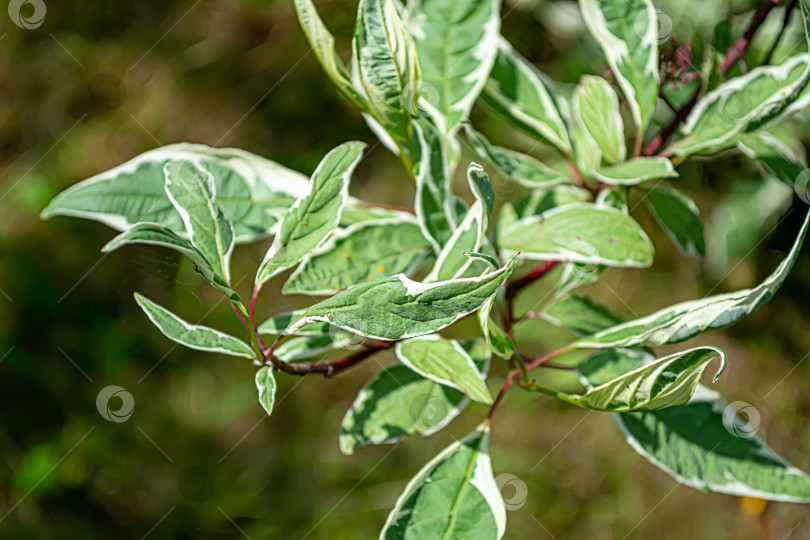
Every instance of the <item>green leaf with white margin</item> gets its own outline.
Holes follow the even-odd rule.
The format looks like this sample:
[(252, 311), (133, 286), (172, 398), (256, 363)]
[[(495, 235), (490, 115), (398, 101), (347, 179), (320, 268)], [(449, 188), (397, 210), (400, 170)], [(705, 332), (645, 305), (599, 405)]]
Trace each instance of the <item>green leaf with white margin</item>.
[(339, 222), (348, 197), (348, 189), (352, 173), (361, 158), (366, 145), (361, 142), (347, 142), (330, 151), (319, 164), (312, 176), (308, 193), (296, 201), (285, 216), (278, 232), (257, 273), (256, 283), (261, 284), (288, 268), (298, 263), (308, 254), (324, 243), (332, 233)]
[(700, 152), (705, 153), (715, 153), (734, 145), (736, 135), (762, 128), (773, 121), (798, 98), (800, 92), (810, 80), (810, 54), (803, 54), (792, 57), (779, 66), (760, 66), (742, 76), (734, 78), (722, 84), (701, 99), (687, 118), (681, 129), (682, 138), (669, 149), (674, 155), (685, 156)]
[(463, 538), (469, 540), (496, 540), (502, 538), (505, 531), (506, 515), (503, 499), (492, 472), (489, 450), (489, 424), (484, 422), (475, 432), (447, 447), (422, 468), (410, 481), (393, 508), (380, 535), (380, 540), (420, 540), (430, 538)]
[(271, 414), (274, 407), (277, 387), (274, 374), (271, 367), (267, 366), (262, 366), (257, 372), (255, 378), (255, 383), (257, 387), (259, 402), (268, 414)]
[(482, 95), (484, 102), (517, 126), (531, 135), (547, 141), (556, 147), (566, 156), (570, 156), (572, 151), (567, 129), (558, 105), (552, 82), (519, 54), (505, 39), (500, 38), (497, 57)]
[(164, 166), (165, 180), (165, 189), (168, 197), (180, 215), (184, 223), (191, 243), (213, 267), (217, 274), (223, 276), (226, 282), (230, 282), (230, 259), (235, 244), (232, 226), (217, 204), (215, 186), (212, 175), (199, 164), (190, 161), (170, 161)]
[[(339, 440), (341, 451), (348, 456), (366, 445), (396, 444), (410, 434), (418, 433), (425, 437), (432, 435), (446, 426), (468, 405), (470, 399), (459, 391), (426, 379), (405, 365), (397, 364), (387, 367), (364, 386), (343, 419)], [(490, 367), (490, 353), (482, 340), (473, 340), (461, 344), (473, 359), (481, 379), (485, 379)]]
[(517, 264), (517, 257), (497, 271), (478, 277), (457, 279), (427, 284), (416, 282), (403, 275), (399, 275), (352, 287), (309, 308), (298, 322), (287, 330), (291, 333), (311, 322), (327, 322), (338, 327), (372, 338), (384, 340), (398, 340), (437, 332), (476, 310), (498, 291)]
[(411, 114), (416, 113), (422, 82), (421, 72), (416, 45), (404, 26), (393, 0), (360, 0), (352, 48), (353, 52), (352, 61), (353, 81), (364, 96), (370, 114), (393, 138), (400, 150), (404, 150), (406, 161), (415, 158), (411, 138)]
[(650, 0), (580, 0), (580, 5), (585, 24), (601, 47), (615, 78), (625, 96), (638, 132), (637, 139), (641, 139), (654, 111), (659, 94), (658, 49), (658, 21), (656, 9)]
[(365, 100), (354, 87), (349, 69), (342, 61), (337, 54), (333, 35), (328, 30), (319, 16), (317, 10), (311, 0), (294, 0), (295, 7), (299, 22), (314, 52), (325, 72), (337, 87), (357, 106), (362, 110), (368, 110)]
[(493, 296), (478, 310), (477, 315), (478, 320), (487, 345), (493, 353), (506, 360), (510, 359), (518, 351), (512, 338), (489, 316), (496, 296)]
[(587, 335), (615, 325), (621, 323), (622, 319), (608, 308), (589, 297), (573, 294), (562, 297), (541, 312), (539, 317), (559, 327), (568, 329), (580, 335)]
[(715, 382), (727, 365), (727, 358), (724, 352), (714, 347), (700, 347), (672, 354), (636, 368), (589, 389), (582, 395), (566, 394), (532, 384), (526, 389), (553, 396), (572, 405), (601, 411), (624, 412), (639, 410), (658, 410), (683, 404), (687, 402), (694, 392), (704, 371), (710, 362), (719, 356), (721, 365), (714, 377)]
[(654, 249), (648, 237), (633, 218), (616, 209), (587, 203), (574, 203), (550, 210), (542, 214), (521, 219), (499, 234), (500, 248), (522, 253), (525, 258), (537, 260), (555, 260), (620, 267), (646, 267), (652, 265)]
[(601, 165), (602, 159), (602, 153), (596, 143), (579, 121), (575, 119), (576, 120), (571, 127), (571, 138), (573, 146), (574, 158), (577, 168), (584, 177), (584, 180), (590, 188), (594, 183), (591, 179), (591, 174)]
[(609, 83), (600, 77), (594, 76), (583, 76), (573, 95), (573, 114), (577, 121), (587, 132), (599, 148), (604, 159), (609, 163), (616, 164), (624, 161), (626, 157), (626, 150), (624, 134), (624, 128), (619, 108), (618, 96)]
[(346, 331), (338, 330), (324, 335), (304, 336), (295, 336), (281, 343), (274, 352), (275, 356), (284, 362), (289, 362), (320, 357), (334, 350), (352, 348), (359, 345), (359, 337)]
[(689, 255), (705, 256), (705, 250), (704, 229), (699, 217), (699, 211), (693, 200), (686, 194), (673, 188), (661, 187), (656, 187), (647, 191), (645, 200), (662, 226), (682, 253)]
[(662, 157), (639, 157), (614, 165), (599, 167), (593, 172), (593, 176), (604, 184), (630, 186), (653, 180), (678, 177), (670, 160)]
[(186, 229), (177, 211), (166, 196), (164, 166), (171, 161), (190, 161), (201, 164), (214, 178), (218, 206), (233, 224), (236, 243), (248, 243), (269, 234), (294, 201), (307, 192), (307, 178), (299, 173), (243, 150), (214, 148), (198, 144), (181, 143), (166, 146), (146, 152), (110, 170), (92, 177), (71, 187), (54, 198), (42, 212), (43, 220), (58, 215), (79, 217), (98, 221), (120, 231), (128, 230), (136, 224), (145, 222), (161, 224), (181, 235), (186, 235)]
[(810, 223), (809, 212), (790, 252), (769, 277), (756, 287), (684, 302), (665, 308), (647, 316), (609, 328), (576, 341), (572, 345), (578, 348), (607, 348), (652, 346), (682, 342), (704, 332), (727, 327), (756, 311), (771, 299), (782, 284), (796, 261)]
[(250, 345), (235, 337), (205, 326), (188, 323), (166, 309), (135, 292), (136, 301), (156, 327), (169, 339), (187, 347), (198, 350), (248, 358), (255, 358), (256, 355)]
[(445, 132), (453, 134), (460, 122), (468, 117), (474, 103), (486, 82), (496, 56), (500, 27), (500, 0), (461, 0), (449, 3), (444, 0), (410, 0), (405, 18), (407, 27), (416, 42), (424, 83), (422, 90), (428, 107), (439, 113)]
[(602, 188), (597, 194), (594, 203), (598, 206), (604, 206), (620, 210), (624, 215), (629, 215), (629, 209), (627, 201), (628, 191), (629, 188), (625, 186), (611, 186), (613, 187)]
[(197, 270), (209, 283), (226, 296), (230, 302), (241, 306), (241, 299), (220, 274), (218, 274), (197, 248), (168, 228), (157, 224), (143, 223), (136, 225), (118, 235), (102, 248), (102, 252), (108, 253), (127, 245), (136, 244), (154, 245), (171, 249), (180, 253), (188, 258), (194, 263)]
[[(261, 323), (257, 329), (261, 335), (289, 335), (288, 329), (305, 315), (306, 309), (301, 309), (279, 314)], [(327, 323), (311, 323), (296, 331), (296, 335), (301, 336), (329, 336), (331, 326)]]
[(758, 132), (744, 135), (738, 139), (737, 148), (744, 154), (755, 161), (768, 175), (793, 187), (798, 195), (805, 201), (810, 201), (810, 175), (804, 171), (808, 168), (806, 160), (794, 151), (778, 138), (767, 132)]
[(417, 118), (413, 122), (415, 137), (419, 144), (420, 157), (415, 168), (416, 193), (414, 206), (417, 219), (425, 237), (433, 247), (434, 253), (438, 256), (442, 248), (453, 233), (457, 224), (457, 215), (453, 202), (451, 187), (452, 180), (448, 158), (440, 135), (434, 126), (427, 119)]
[(284, 294), (305, 293), (322, 295), (334, 293), (353, 285), (370, 281), (398, 273), (409, 275), (421, 265), (431, 247), (414, 220), (399, 220), (366, 221), (338, 231), (320, 248), (306, 257), (285, 284), (283, 290)]
[(483, 160), (487, 160), (496, 168), (498, 172), (511, 181), (528, 188), (546, 188), (565, 183), (572, 183), (571, 179), (529, 155), (492, 144), (480, 133), (474, 130), (469, 122), (463, 123), (465, 131), (477, 154)]
[(472, 359), (457, 341), (445, 339), (435, 334), (410, 339), (396, 343), (395, 353), (399, 361), (423, 376), (435, 382), (461, 391), (472, 399), (488, 405), (492, 405), (492, 398), (486, 386), (480, 377), (477, 369)]
[(468, 252), (477, 252), (481, 250), (489, 224), (489, 220), (494, 209), (494, 189), (488, 177), (480, 165), (472, 163), (468, 167), (467, 174), (468, 182), (476, 200), (452, 235), (447, 241), (425, 281), (430, 282), (460, 277), (472, 264), (473, 260), (464, 255)]
[(591, 195), (588, 191), (572, 185), (563, 185), (548, 189), (536, 189), (527, 195), (512, 201), (507, 201), (503, 203), (499, 210), (495, 234), (497, 240), (502, 231), (507, 230), (515, 221), (529, 216), (541, 214), (550, 209), (576, 202), (585, 202), (591, 200)]
[[(734, 412), (720, 394), (699, 384), (690, 400), (681, 406), (650, 412), (615, 413), (611, 415), (633, 449), (643, 457), (681, 483), (700, 491), (722, 493), (735, 496), (792, 502), (810, 502), (810, 476), (789, 463), (771, 449), (752, 427), (737, 416), (729, 417), (729, 412)], [(642, 351), (629, 349), (599, 351), (577, 367), (584, 384), (590, 386), (599, 385), (655, 359), (651, 354)]]

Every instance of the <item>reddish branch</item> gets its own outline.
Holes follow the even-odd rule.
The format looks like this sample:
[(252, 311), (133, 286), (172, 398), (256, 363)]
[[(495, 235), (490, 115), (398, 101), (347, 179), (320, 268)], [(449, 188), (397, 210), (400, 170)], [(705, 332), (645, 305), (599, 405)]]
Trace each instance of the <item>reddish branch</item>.
[(558, 261), (545, 261), (538, 265), (527, 274), (519, 279), (509, 283), (506, 290), (506, 295), (509, 300), (513, 299), (520, 290), (529, 285), (546, 274), (558, 264)]
[(329, 378), (338, 373), (353, 366), (358, 364), (371, 356), (381, 350), (387, 349), (393, 346), (394, 342), (385, 342), (372, 345), (368, 348), (353, 355), (339, 360), (331, 361), (307, 362), (286, 363), (282, 362), (276, 367), (277, 370), (294, 375), (304, 376), (312, 374), (322, 374), (324, 377)]

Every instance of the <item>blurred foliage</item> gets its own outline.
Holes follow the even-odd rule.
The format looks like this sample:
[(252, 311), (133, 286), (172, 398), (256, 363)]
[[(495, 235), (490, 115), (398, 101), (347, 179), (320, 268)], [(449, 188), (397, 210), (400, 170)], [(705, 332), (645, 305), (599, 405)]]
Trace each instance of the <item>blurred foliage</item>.
[[(0, 452), (0, 537), (5, 538), (211, 538), (220, 537), (346, 539), (374, 537), (408, 478), (440, 449), (475, 426), (485, 409), (474, 404), (448, 429), (431, 438), (342, 456), (336, 443), (341, 419), (362, 384), (392, 358), (384, 354), (334, 379), (281, 377), (276, 413), (268, 419), (255, 401), (254, 368), (246, 362), (176, 348), (150, 325), (131, 298), (137, 289), (189, 319), (236, 331), (238, 323), (188, 266), (164, 251), (143, 248), (101, 257), (98, 248), (115, 233), (102, 225), (63, 217), (42, 223), (37, 215), (49, 198), (70, 185), (158, 145), (182, 141), (242, 147), (309, 174), (327, 150), (351, 138), (373, 145), (354, 178), (352, 194), (373, 201), (402, 204), (414, 195), (397, 160), (378, 144), (355, 110), (337, 94), (309, 52), (289, 0), (201, 0), (88, 3), (46, 0), (47, 16), (42, 27), (24, 31), (0, 13), (0, 88), (0, 288)], [(529, 488), (525, 506), (509, 514), (511, 538), (795, 538), (807, 533), (805, 506), (743, 501), (684, 488), (634, 454), (608, 417), (514, 390), (493, 427), (494, 473), (515, 473)], [(652, 271), (612, 270), (588, 292), (628, 317), (677, 301), (752, 285), (771, 270), (795, 236), (805, 207), (766, 182), (745, 158), (731, 156), (684, 166), (680, 182), (694, 195), (708, 225), (709, 261), (681, 257), (662, 233), (653, 236), (659, 255)], [(771, 446), (802, 468), (810, 468), (809, 394), (810, 258), (806, 249), (782, 291), (762, 311), (729, 329), (699, 339), (726, 349), (732, 365), (716, 386), (728, 399), (752, 402), (762, 415), (760, 430)], [(504, 4), (504, 32), (519, 50), (553, 78), (571, 85), (584, 73), (604, 74), (601, 54), (585, 32), (575, 3), (513, 0)], [(728, 18), (727, 32), (738, 37), (756, 4), (750, 0), (696, 4), (682, 0), (656, 3), (679, 38), (710, 42), (717, 22)], [(110, 384), (132, 392), (136, 411), (126, 423), (107, 422), (96, 410), (96, 394)], [(323, 0), (318, 6), (345, 51), (351, 36), (355, 5), (349, 0)], [(559, 346), (565, 335), (534, 319), (518, 327), (519, 339), (532, 342), (538, 354)], [(497, 142), (544, 154), (479, 108), (472, 121)], [(234, 281), (244, 291), (268, 244), (236, 250)], [(281, 278), (272, 283), (259, 304), (261, 318), (310, 301), (278, 295)], [(748, 53), (753, 63), (765, 55), (783, 16), (778, 8)], [(773, 61), (780, 62), (799, 41), (799, 34), (790, 28)], [(801, 120), (784, 127), (782, 135), (810, 140)], [(542, 297), (552, 275), (526, 295), (523, 310)], [(505, 182), (497, 183), (499, 200), (517, 195)], [(634, 212), (649, 231), (659, 230), (641, 209)], [(492, 385), (501, 383), (506, 366), (495, 364)], [(558, 382), (577, 388), (568, 374)]]

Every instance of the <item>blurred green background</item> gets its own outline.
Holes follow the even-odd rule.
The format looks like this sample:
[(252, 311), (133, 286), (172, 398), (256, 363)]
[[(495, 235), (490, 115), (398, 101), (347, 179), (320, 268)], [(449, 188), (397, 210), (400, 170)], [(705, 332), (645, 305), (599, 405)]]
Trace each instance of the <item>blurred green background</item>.
[[(277, 538), (346, 539), (375, 537), (406, 481), (434, 454), (478, 423), (486, 409), (474, 404), (447, 429), (428, 439), (413, 438), (396, 447), (374, 447), (345, 458), (337, 448), (340, 420), (364, 382), (392, 359), (385, 353), (333, 379), (282, 377), (274, 416), (267, 418), (257, 403), (250, 362), (177, 348), (154, 329), (131, 298), (136, 289), (187, 318), (237, 333), (240, 325), (214, 292), (174, 255), (155, 249), (132, 248), (103, 257), (98, 250), (115, 232), (100, 224), (69, 218), (41, 222), (37, 215), (53, 194), (156, 146), (182, 141), (241, 147), (309, 174), (327, 150), (349, 139), (365, 140), (373, 145), (355, 175), (352, 194), (373, 201), (406, 205), (414, 194), (397, 159), (378, 145), (359, 115), (328, 82), (301, 33), (290, 0), (143, 0), (139, 2), (45, 1), (47, 16), (38, 29), (21, 29), (0, 11), (0, 374), (0, 512), (1, 538)], [(508, 514), (507, 538), (810, 538), (810, 512), (807, 506), (753, 501), (701, 493), (680, 485), (631, 451), (609, 417), (513, 390), (497, 413), (492, 442), (495, 474), (511, 473), (528, 487), (524, 506)], [(674, 302), (753, 285), (772, 270), (792, 242), (806, 207), (788, 188), (765, 180), (750, 162), (732, 155), (684, 165), (680, 181), (695, 197), (706, 222), (710, 257), (703, 261), (681, 256), (643, 209), (636, 215), (652, 236), (659, 253), (652, 271), (612, 270), (586, 291), (629, 318)], [(771, 446), (800, 468), (810, 470), (810, 362), (804, 361), (810, 350), (810, 254), (806, 248), (780, 294), (758, 313), (728, 330), (703, 336), (695, 342), (720, 346), (731, 356), (728, 371), (714, 386), (730, 401), (751, 402), (761, 415), (759, 431)], [(519, 50), (555, 79), (571, 85), (584, 73), (605, 73), (600, 53), (584, 30), (574, 2), (505, 1), (503, 31)], [(742, 33), (755, 2), (657, 2), (682, 40), (696, 33), (709, 40), (715, 23), (729, 16), (733, 36)], [(108, 385), (122, 386), (135, 397), (135, 413), (124, 423), (107, 422), (96, 409), (97, 392)], [(348, 49), (356, 4), (347, 0), (324, 0), (317, 4), (344, 52)], [(571, 337), (539, 321), (519, 325), (517, 333), (528, 352), (540, 354), (559, 346)], [(482, 109), (475, 109), (472, 121), (495, 141), (528, 150), (532, 144)], [(238, 289), (246, 294), (267, 242), (236, 250), (233, 275)], [(258, 306), (260, 319), (312, 301), (276, 294), (282, 279), (266, 289)], [(784, 12), (776, 9), (750, 51), (755, 59), (766, 52)], [(518, 309), (532, 308), (556, 277), (550, 276), (523, 296)], [(793, 25), (774, 59), (779, 63), (802, 39)], [(807, 141), (806, 116), (782, 128), (781, 134)], [(490, 386), (497, 390), (505, 374), (505, 366), (495, 361)], [(495, 176), (500, 201), (516, 193)], [(467, 196), (463, 178), (457, 178), (457, 190)], [(464, 324), (454, 333), (475, 332)], [(576, 389), (565, 377), (557, 383)]]

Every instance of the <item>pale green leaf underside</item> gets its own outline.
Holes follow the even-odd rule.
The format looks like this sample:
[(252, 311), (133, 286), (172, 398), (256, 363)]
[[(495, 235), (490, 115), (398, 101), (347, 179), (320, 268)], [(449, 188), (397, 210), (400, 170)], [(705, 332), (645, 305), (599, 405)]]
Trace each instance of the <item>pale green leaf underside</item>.
[(557, 326), (568, 329), (580, 335), (587, 335), (620, 323), (621, 319), (612, 311), (589, 297), (573, 294), (569, 294), (554, 302), (541, 313), (541, 318)]
[(149, 151), (125, 163), (73, 186), (53, 199), (42, 213), (43, 219), (58, 215), (73, 216), (96, 220), (121, 231), (127, 230), (137, 223), (146, 222), (161, 224), (182, 235), (186, 233), (182, 219), (166, 196), (164, 166), (170, 161), (191, 161), (200, 164), (214, 176), (218, 205), (233, 225), (237, 243), (246, 243), (268, 235), (293, 202), (307, 191), (307, 182), (304, 176), (271, 161), (238, 149), (220, 149), (197, 144), (180, 143)]
[(791, 186), (805, 201), (810, 200), (810, 177), (804, 172), (807, 167), (806, 160), (773, 135), (766, 132), (758, 132), (744, 135), (739, 137), (737, 143), (738, 149), (750, 158), (756, 160), (757, 164), (770, 176)]
[(645, 267), (652, 264), (654, 249), (649, 239), (635, 220), (616, 209), (585, 203), (574, 203), (553, 209), (540, 215), (526, 217), (515, 222), (499, 235), (500, 248), (522, 253), (523, 257), (539, 260), (558, 260), (569, 262), (588, 263), (619, 267)]
[(565, 183), (572, 182), (568, 177), (541, 162), (530, 155), (491, 144), (483, 135), (473, 129), (469, 123), (463, 123), (468, 138), (472, 144), (478, 156), (492, 164), (501, 175), (517, 184), (530, 188), (546, 188)]
[(461, 346), (457, 341), (444, 339), (436, 335), (414, 338), (397, 343), (395, 351), (398, 359), (404, 364), (423, 376), (437, 383), (459, 390), (474, 400), (488, 405), (492, 404), (492, 398), (478, 371), (472, 358)]
[(394, 276), (369, 283), (355, 286), (309, 308), (301, 319), (289, 329), (291, 333), (311, 322), (325, 322), (368, 337), (386, 340), (396, 340), (434, 333), (476, 310), (500, 288), (511, 273), (518, 261), (515, 257), (511, 262), (497, 271), (480, 277), (457, 279), (427, 284), (415, 282), (403, 275)]
[(683, 254), (705, 256), (705, 250), (704, 229), (699, 217), (699, 211), (693, 200), (685, 194), (675, 189), (663, 187), (656, 187), (649, 190), (646, 194), (645, 200), (662, 226)]
[(180, 237), (171, 230), (162, 225), (147, 223), (140, 223), (118, 235), (102, 248), (103, 253), (110, 252), (130, 244), (142, 244), (159, 246), (177, 251), (191, 260), (200, 274), (213, 286), (227, 297), (229, 301), (238, 304), (242, 303), (240, 297), (228, 284), (225, 280), (208, 262), (201, 252), (189, 242)]
[[(426, 437), (440, 430), (456, 417), (470, 401), (463, 393), (425, 378), (405, 365), (396, 364), (385, 369), (365, 385), (344, 417), (341, 428), (340, 441), (341, 452), (351, 454), (362, 447), (370, 445), (393, 444), (416, 432)], [(482, 340), (475, 340), (461, 344), (474, 361), (481, 380), (485, 379), (489, 369), (490, 355)]]
[(135, 292), (135, 298), (137, 302), (149, 318), (162, 333), (172, 341), (193, 349), (249, 358), (254, 358), (255, 354), (250, 345), (237, 338), (214, 329), (199, 325), (188, 323), (164, 308)]
[[(733, 422), (723, 422), (723, 414), (729, 404), (717, 393), (699, 384), (691, 399), (685, 405), (652, 412), (631, 412), (612, 415), (631, 447), (643, 457), (681, 483), (701, 491), (723, 493), (735, 496), (794, 502), (810, 502), (810, 476), (790, 464), (770, 448), (754, 429), (736, 415)], [(598, 353), (577, 367), (586, 384), (599, 385), (654, 359), (650, 354), (634, 350), (617, 349)]]
[(758, 309), (770, 300), (785, 280), (797, 258), (807, 232), (810, 217), (809, 213), (790, 252), (769, 277), (756, 287), (684, 302), (665, 308), (647, 316), (615, 326), (578, 340), (573, 345), (580, 348), (590, 348), (652, 346), (685, 341), (703, 332), (726, 327), (735, 323)]
[(380, 537), (385, 540), (413, 540), (463, 538), (467, 540), (499, 540), (504, 534), (506, 517), (503, 499), (493, 476), (489, 454), (489, 427), (483, 424), (479, 429), (463, 439), (450, 445), (422, 468), (406, 487), (390, 513)]
[(451, 2), (444, 0), (412, 0), (408, 5), (406, 24), (416, 43), (423, 77), (422, 97), (429, 107), (439, 112), (446, 131), (451, 133), (462, 120), (466, 119), (487, 78), (496, 56), (500, 25), (500, 0), (459, 0)]
[(505, 39), (501, 38), (496, 60), (482, 96), (486, 103), (517, 126), (531, 135), (549, 142), (566, 155), (571, 155), (571, 143), (568, 137), (568, 132), (557, 104), (551, 82), (519, 54)]
[(615, 164), (624, 161), (626, 156), (626, 147), (624, 137), (624, 128), (619, 108), (618, 96), (609, 83), (600, 77), (592, 76), (584, 76), (575, 91), (573, 99), (573, 114), (581, 126), (590, 136), (599, 148), (604, 159), (609, 163)]
[(599, 167), (593, 173), (594, 177), (601, 182), (610, 185), (635, 185), (645, 182), (667, 178), (673, 178), (678, 176), (670, 160), (659, 157), (639, 157), (614, 165)]
[[(301, 319), (304, 315), (307, 309), (300, 309), (279, 314), (265, 321), (259, 325), (258, 330), (262, 335), (289, 335), (288, 329)], [(329, 335), (331, 326), (327, 323), (312, 323), (300, 328), (296, 331), (296, 335), (303, 336), (320, 336)]]
[(230, 259), (234, 245), (233, 229), (230, 223), (217, 204), (215, 186), (212, 175), (199, 164), (189, 160), (183, 161), (168, 161), (164, 167), (165, 181), (165, 189), (168, 197), (181, 217), (192, 245), (199, 251), (218, 274), (224, 277), (226, 282), (230, 282)]
[(418, 225), (412, 220), (384, 220), (363, 222), (335, 233), (330, 240), (315, 252), (306, 257), (284, 285), (283, 293), (330, 294), (357, 284), (371, 281), (398, 273), (411, 274), (423, 261), (430, 248)]
[(348, 198), (348, 189), (351, 176), (364, 151), (366, 145), (361, 142), (348, 142), (337, 147), (327, 154), (312, 175), (309, 192), (294, 203), (282, 221), (274, 241), (257, 273), (256, 282), (263, 283), (285, 269), (298, 263), (307, 255), (325, 242), (339, 223), (343, 209)]
[(710, 362), (719, 356), (721, 365), (714, 378), (716, 380), (725, 368), (727, 361), (726, 355), (719, 349), (712, 347), (701, 347), (677, 353), (653, 361), (591, 388), (581, 395), (567, 394), (533, 385), (528, 389), (554, 396), (568, 403), (582, 407), (601, 411), (624, 412), (639, 410), (658, 410), (683, 404), (688, 401), (697, 386), (704, 371)]
[(655, 108), (659, 92), (658, 58), (658, 19), (656, 10), (651, 0), (579, 0), (584, 20), (590, 31), (599, 44), (614, 75), (626, 98), (639, 133), (638, 137), (642, 136)]
[(267, 366), (262, 366), (257, 372), (255, 378), (255, 382), (258, 392), (258, 398), (259, 402), (269, 416), (272, 412), (275, 402), (277, 386), (274, 374), (271, 367)]

